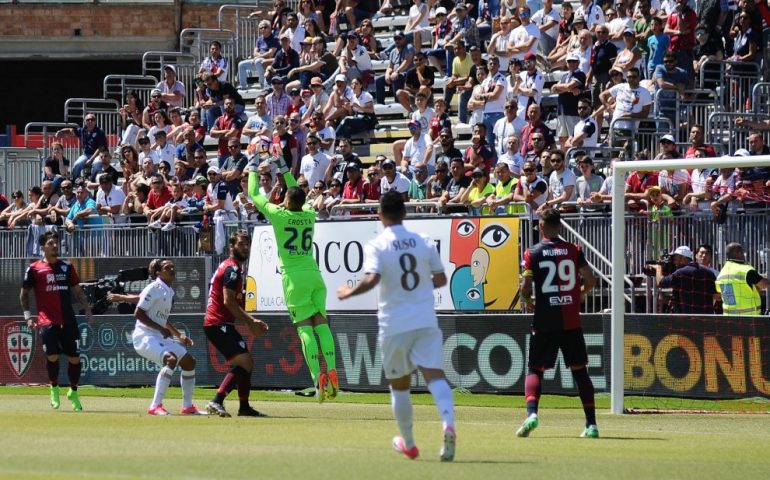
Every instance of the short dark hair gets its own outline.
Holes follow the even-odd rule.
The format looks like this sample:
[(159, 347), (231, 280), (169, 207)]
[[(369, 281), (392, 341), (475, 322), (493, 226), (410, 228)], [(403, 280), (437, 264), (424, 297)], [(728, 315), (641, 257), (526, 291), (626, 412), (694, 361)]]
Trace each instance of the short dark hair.
[(560, 211), (551, 207), (545, 207), (544, 211), (540, 215), (540, 220), (547, 229), (551, 231), (558, 231), (561, 224)]
[(675, 60), (677, 59), (677, 55), (675, 52), (669, 51), (665, 53), (663, 57), (665, 59), (671, 59)]
[(230, 246), (234, 246), (239, 240), (244, 238), (248, 241), (250, 241), (250, 235), (245, 231), (234, 231), (230, 236), (228, 240), (228, 242)]
[(286, 193), (286, 197), (290, 210), (298, 210), (302, 208), (306, 201), (306, 195), (304, 191), (300, 187), (295, 186), (288, 188)]
[(148, 267), (148, 272), (151, 278), (156, 278), (161, 270), (163, 263), (167, 261), (172, 261), (168, 258), (156, 258), (151, 261)]
[(53, 231), (47, 231), (42, 234), (38, 237), (38, 242), (40, 246), (44, 246), (46, 244), (48, 240), (53, 238), (54, 239), (58, 241), (59, 240), (59, 236), (57, 232)]
[(697, 247), (696, 252), (703, 248), (705, 250), (709, 253), (708, 254), (713, 256), (713, 247), (709, 244), (702, 244)]
[(380, 210), (384, 218), (393, 221), (398, 221), (402, 219), (406, 212), (403, 196), (401, 193), (395, 190), (390, 190), (381, 196), (380, 201)]

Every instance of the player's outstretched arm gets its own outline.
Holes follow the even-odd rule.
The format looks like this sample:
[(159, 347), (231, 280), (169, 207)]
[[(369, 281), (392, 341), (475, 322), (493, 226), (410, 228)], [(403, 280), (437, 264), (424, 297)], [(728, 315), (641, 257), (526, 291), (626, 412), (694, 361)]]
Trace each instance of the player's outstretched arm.
[(442, 287), (446, 285), (447, 283), (447, 278), (445, 273), (443, 272), (439, 272), (441, 273), (434, 273), (432, 276), (432, 280), (434, 289), (437, 289)]
[(380, 278), (380, 274), (368, 273), (361, 281), (353, 287), (349, 287), (346, 283), (337, 288), (337, 297), (339, 300), (343, 300), (349, 297), (359, 295), (368, 292), (378, 285)]
[(252, 168), (249, 174), (248, 183), (248, 195), (258, 210), (259, 210), (264, 214), (266, 214), (266, 206), (268, 203), (268, 199), (259, 192), (259, 175), (256, 168)]
[(255, 338), (260, 336), (264, 333), (268, 331), (269, 327), (264, 321), (255, 318), (250, 315), (242, 308), (237, 300), (236, 292), (230, 288), (224, 287), (223, 290), (224, 304), (230, 313), (234, 318), (247, 326)]

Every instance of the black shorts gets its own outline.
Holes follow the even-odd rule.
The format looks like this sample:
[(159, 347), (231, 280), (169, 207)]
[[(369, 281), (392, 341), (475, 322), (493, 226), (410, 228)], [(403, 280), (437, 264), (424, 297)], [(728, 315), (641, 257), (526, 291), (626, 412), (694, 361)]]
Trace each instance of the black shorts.
[(225, 359), (230, 360), (236, 356), (243, 353), (248, 353), (244, 340), (233, 324), (228, 323), (224, 323), (220, 325), (203, 327), (205, 334), (210, 343), (223, 355)]
[(560, 331), (533, 333), (530, 340), (528, 367), (535, 369), (547, 369), (554, 368), (559, 349), (563, 352), (564, 361), (567, 366), (583, 366), (587, 365), (587, 351), (582, 329)]
[(79, 330), (75, 321), (66, 322), (62, 325), (49, 325), (40, 328), (40, 333), (43, 344), (43, 350), (46, 355), (56, 355), (63, 354), (70, 357), (79, 357), (80, 352), (79, 345)]

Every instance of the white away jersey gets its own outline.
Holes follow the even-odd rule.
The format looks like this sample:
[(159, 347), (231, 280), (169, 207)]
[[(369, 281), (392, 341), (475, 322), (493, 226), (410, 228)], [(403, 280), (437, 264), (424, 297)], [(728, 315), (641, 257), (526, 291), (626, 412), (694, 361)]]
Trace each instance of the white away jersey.
[(442, 273), (444, 269), (437, 250), (429, 237), (408, 231), (401, 225), (395, 225), (385, 229), (381, 234), (365, 246), (364, 273), (380, 274), (378, 314), (380, 336), (388, 336), (427, 327), (437, 327), (434, 303), (432, 274)]
[[(168, 317), (173, 304), (174, 290), (159, 278), (149, 284), (142, 290), (137, 308), (141, 308), (148, 316), (152, 320), (162, 326), (166, 326)], [(138, 334), (162, 336), (158, 330), (148, 327), (137, 319), (135, 327), (135, 335)]]

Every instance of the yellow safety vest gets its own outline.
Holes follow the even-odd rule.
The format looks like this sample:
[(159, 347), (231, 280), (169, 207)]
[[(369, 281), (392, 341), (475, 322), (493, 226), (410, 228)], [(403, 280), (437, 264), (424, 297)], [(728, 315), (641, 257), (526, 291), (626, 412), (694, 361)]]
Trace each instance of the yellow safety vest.
[(723, 313), (726, 315), (761, 315), (761, 301), (759, 293), (755, 287), (749, 285), (746, 281), (747, 273), (754, 269), (750, 265), (730, 260), (729, 259), (718, 275), (716, 282), (716, 290), (721, 293), (723, 305)]
[[(495, 198), (498, 199), (502, 198), (510, 194), (517, 184), (518, 183), (518, 179), (511, 177), (507, 185), (503, 185), (503, 182), (499, 180), (498, 181), (495, 187)], [(509, 214), (520, 213), (524, 213), (526, 208), (522, 205), (513, 205), (509, 204), (505, 206), (505, 213)]]

